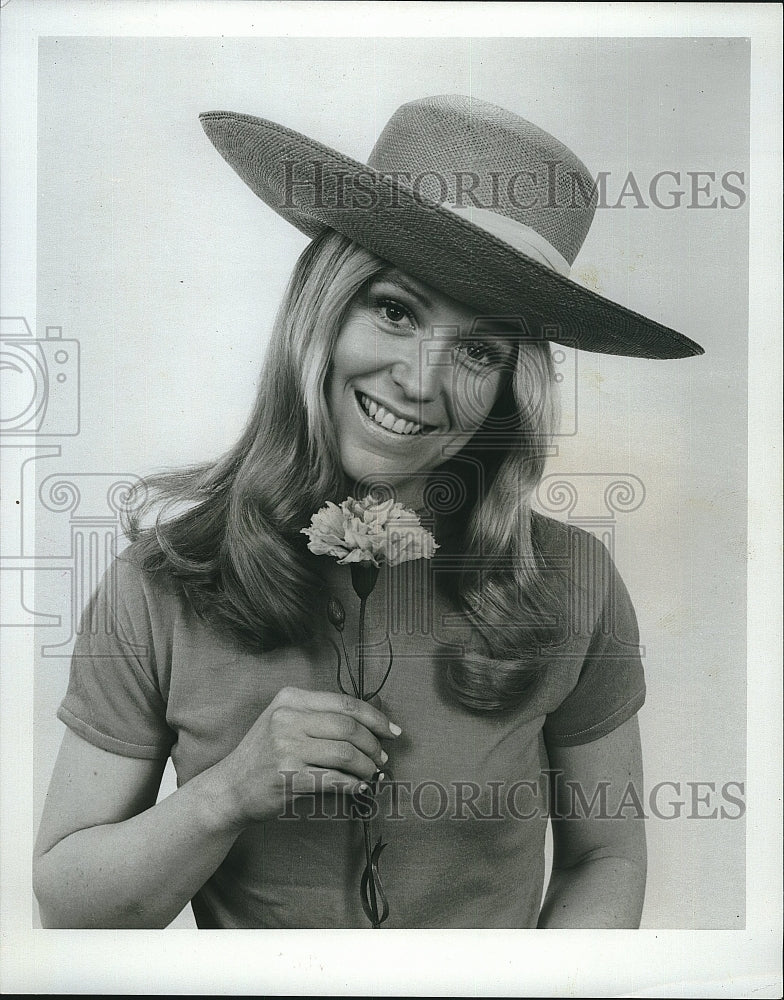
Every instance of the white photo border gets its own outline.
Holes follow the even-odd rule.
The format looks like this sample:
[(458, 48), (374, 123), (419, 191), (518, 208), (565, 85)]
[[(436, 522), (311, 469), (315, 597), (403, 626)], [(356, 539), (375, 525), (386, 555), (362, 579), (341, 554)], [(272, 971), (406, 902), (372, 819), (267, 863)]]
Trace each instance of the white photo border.
[(752, 179), (750, 263), (749, 450), (749, 663), (758, 665), (748, 695), (747, 923), (744, 931), (556, 931), (521, 940), (519, 931), (396, 932), (391, 940), (357, 931), (174, 932), (68, 931), (33, 930), (29, 873), (32, 842), (32, 650), (25, 634), (2, 635), (2, 752), (2, 960), (0, 984), (4, 992), (371, 995), (780, 996), (781, 818), (780, 490), (781, 472), (780, 400), (781, 320), (781, 8), (771, 4), (626, 4), (358, 3), (110, 2), (7, 0), (0, 4), (2, 35), (2, 252), (0, 279), (3, 314), (36, 316), (36, 82), (38, 37), (46, 35), (332, 35), (339, 15), (342, 35), (378, 34), (379, 7), (385, 28), (397, 23), (400, 35), (659, 36), (740, 36), (752, 39)]

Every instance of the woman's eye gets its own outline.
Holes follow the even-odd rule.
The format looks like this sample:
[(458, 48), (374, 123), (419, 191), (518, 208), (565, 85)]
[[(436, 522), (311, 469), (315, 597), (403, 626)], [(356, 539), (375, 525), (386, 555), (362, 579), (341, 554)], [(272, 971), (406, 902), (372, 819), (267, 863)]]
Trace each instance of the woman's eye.
[(498, 350), (493, 345), (482, 341), (462, 341), (455, 346), (456, 355), (458, 359), (469, 363), (479, 367), (483, 367), (501, 361)]
[(378, 301), (378, 307), (383, 318), (388, 322), (394, 325), (400, 325), (404, 323), (411, 326), (411, 317), (409, 311), (400, 303), (390, 299), (383, 299)]

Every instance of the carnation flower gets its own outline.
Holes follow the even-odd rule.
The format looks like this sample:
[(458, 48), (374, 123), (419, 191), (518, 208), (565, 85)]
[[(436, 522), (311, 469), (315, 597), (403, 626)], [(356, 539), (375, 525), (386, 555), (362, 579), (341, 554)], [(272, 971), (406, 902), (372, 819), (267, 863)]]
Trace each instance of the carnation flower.
[[(315, 555), (332, 555), (340, 564), (349, 564), (353, 589), (360, 600), (355, 671), (352, 666), (344, 635), (346, 620), (345, 608), (337, 597), (330, 595), (326, 610), (328, 620), (339, 635), (343, 654), (335, 643), (330, 639), (337, 655), (337, 683), (343, 694), (350, 694), (341, 679), (343, 671), (347, 670), (354, 697), (369, 702), (381, 692), (392, 669), (393, 651), (388, 632), (386, 637), (389, 653), (386, 670), (379, 684), (371, 692), (365, 689), (365, 613), (367, 602), (375, 586), (382, 563), (393, 565), (422, 558), (432, 558), (437, 546), (432, 534), (423, 527), (416, 513), (391, 499), (380, 501), (372, 493), (360, 500), (349, 497), (339, 505), (329, 502), (312, 516), (310, 526), (300, 530), (309, 537), (308, 547)], [(371, 848), (370, 811), (377, 784), (384, 776), (378, 771), (366, 791), (354, 798), (355, 816), (362, 821), (366, 865), (359, 885), (363, 909), (374, 928), (380, 927), (390, 914), (379, 871), (379, 856), (384, 846), (380, 837)]]
[(432, 558), (438, 546), (431, 533), (423, 527), (416, 513), (391, 499), (381, 501), (371, 494), (360, 501), (350, 497), (338, 505), (330, 501), (311, 517), (311, 525), (300, 530), (309, 537), (308, 547), (315, 555), (332, 555), (340, 564), (369, 563), (377, 568), (385, 563), (392, 565), (422, 558)]

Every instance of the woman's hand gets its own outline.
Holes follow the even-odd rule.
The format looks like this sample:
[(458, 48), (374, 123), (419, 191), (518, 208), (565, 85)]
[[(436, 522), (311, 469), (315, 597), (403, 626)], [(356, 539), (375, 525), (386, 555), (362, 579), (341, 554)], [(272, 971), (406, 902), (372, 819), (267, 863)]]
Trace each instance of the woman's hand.
[(372, 705), (347, 695), (286, 687), (279, 692), (236, 748), (212, 769), (221, 791), (220, 811), (239, 827), (281, 815), (295, 796), (320, 792), (343, 794), (359, 791), (385, 763), (388, 757), (380, 741), (400, 735), (400, 729)]

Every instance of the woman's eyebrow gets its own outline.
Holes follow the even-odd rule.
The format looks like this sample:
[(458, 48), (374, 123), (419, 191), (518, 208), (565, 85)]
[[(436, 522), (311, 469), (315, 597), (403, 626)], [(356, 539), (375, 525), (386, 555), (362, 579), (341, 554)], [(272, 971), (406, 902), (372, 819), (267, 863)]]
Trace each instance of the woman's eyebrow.
[(428, 296), (425, 291), (406, 277), (403, 273), (393, 269), (382, 272), (375, 277), (372, 283), (387, 281), (398, 286), (409, 294), (425, 307), (432, 308), (432, 301)]
[(493, 337), (508, 342), (516, 343), (526, 337), (519, 323), (512, 318), (504, 317), (480, 316), (475, 321), (471, 329), (471, 336), (477, 339), (485, 337)]

